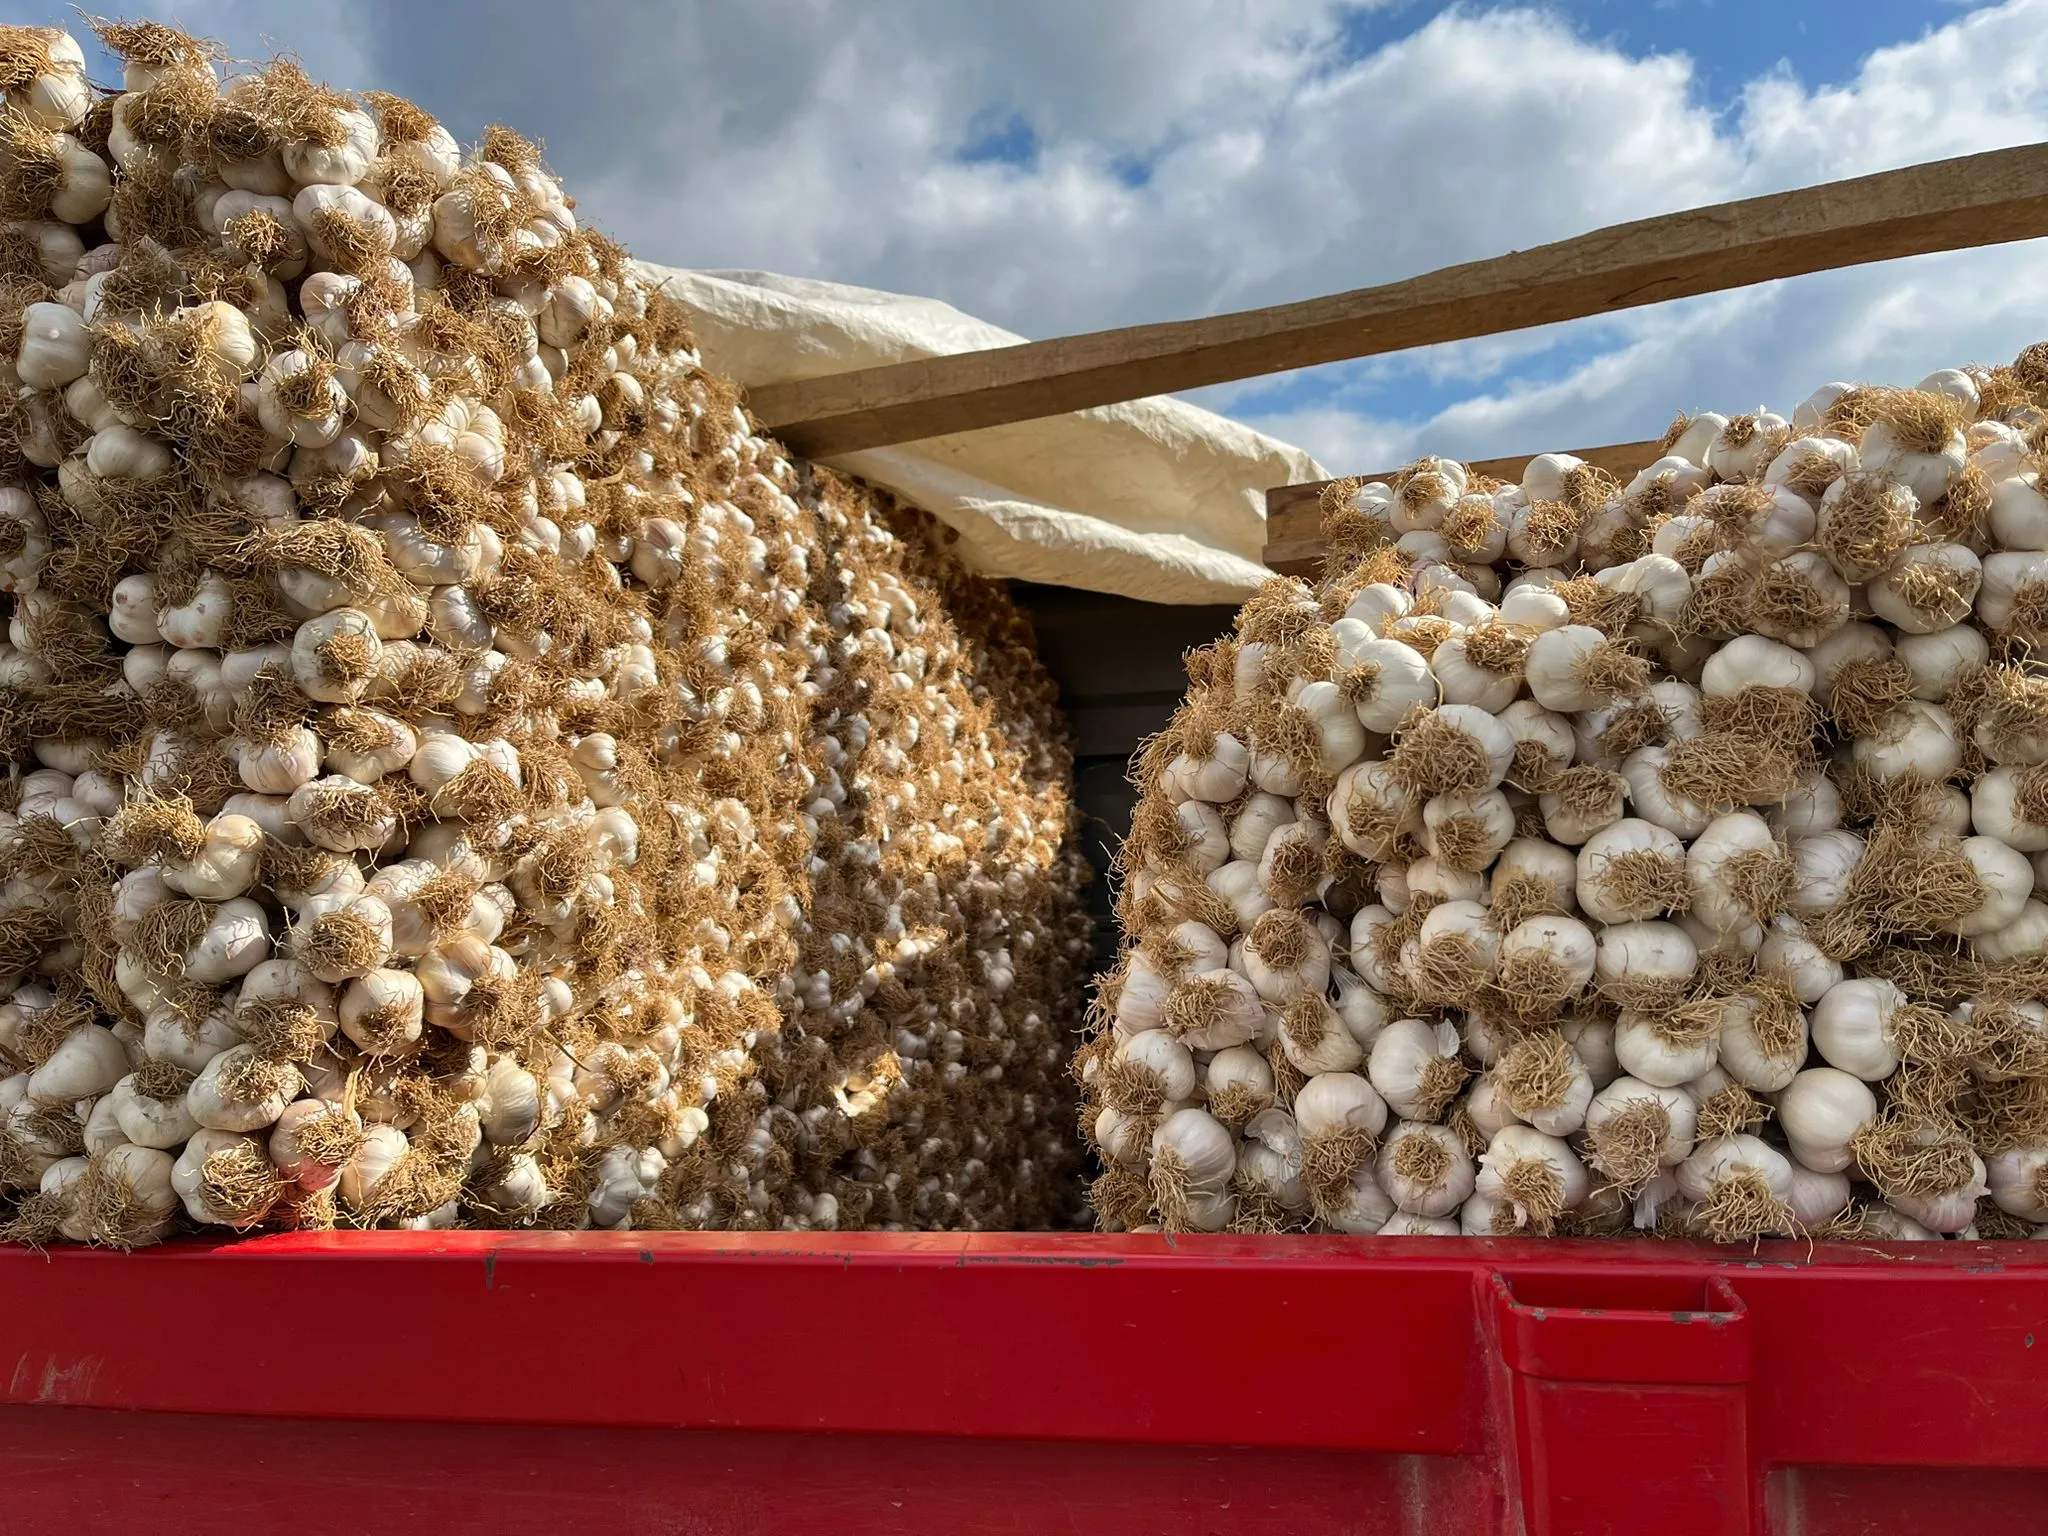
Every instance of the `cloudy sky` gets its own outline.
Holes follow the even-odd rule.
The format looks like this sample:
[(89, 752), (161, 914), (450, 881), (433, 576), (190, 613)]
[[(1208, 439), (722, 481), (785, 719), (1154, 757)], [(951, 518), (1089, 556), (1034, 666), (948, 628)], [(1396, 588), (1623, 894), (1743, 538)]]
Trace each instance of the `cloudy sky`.
[[(1030, 336), (1202, 314), (1325, 294), (1572, 235), (1606, 223), (2048, 136), (2048, 0), (1981, 6), (1900, 0), (1582, 0), (1517, 6), (1324, 0), (704, 0), (698, 3), (406, 0), (192, 0), (159, 9), (248, 59), (288, 51), (333, 84), (408, 94), (467, 138), (500, 119), (541, 140), (587, 216), (651, 259), (682, 266), (771, 269), (935, 296)], [(1335, 471), (1385, 467), (1424, 449), (1471, 457), (1653, 437), (1677, 409), (1786, 407), (1833, 377), (1911, 382), (1937, 366), (2004, 359), (2048, 332), (2041, 243), (1924, 258), (1199, 392), (1197, 399), (1304, 446)], [(60, 12), (0, 0), (7, 20), (49, 21)]]

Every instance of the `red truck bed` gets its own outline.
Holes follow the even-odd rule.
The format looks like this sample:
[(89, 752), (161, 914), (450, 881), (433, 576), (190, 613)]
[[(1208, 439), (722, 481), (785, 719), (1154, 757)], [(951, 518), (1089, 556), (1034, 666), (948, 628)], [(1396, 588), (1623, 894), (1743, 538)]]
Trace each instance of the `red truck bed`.
[(1945, 1527), (1982, 1536), (2048, 1527), (2048, 1244), (1765, 1245), (1753, 1254), (1649, 1243), (1019, 1235), (477, 1234), (281, 1235), (138, 1252), (0, 1252), (0, 1505), (6, 1530), (98, 1530), (142, 1520), (152, 1533), (246, 1529), (389, 1530), (412, 1524), (518, 1533), (1166, 1532), (1876, 1533)]

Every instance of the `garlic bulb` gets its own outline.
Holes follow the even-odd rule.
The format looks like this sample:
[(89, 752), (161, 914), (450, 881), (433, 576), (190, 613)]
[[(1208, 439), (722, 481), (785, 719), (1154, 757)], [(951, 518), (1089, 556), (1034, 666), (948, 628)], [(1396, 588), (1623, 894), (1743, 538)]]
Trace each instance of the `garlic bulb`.
[[(1398, 729), (1414, 710), (1436, 705), (1439, 686), (1427, 658), (1399, 640), (1374, 637), (1359, 620), (1346, 619), (1332, 629), (1338, 640), (1343, 686), (1361, 724), (1369, 731), (1387, 735)], [(1357, 625), (1357, 629), (1346, 633), (1345, 624)]]
[(240, 1132), (253, 1131), (273, 1124), (302, 1086), (302, 1080), (294, 1067), (262, 1060), (249, 1046), (237, 1046), (216, 1056), (203, 1068), (185, 1094), (186, 1110), (201, 1127), (217, 1131)]
[(1675, 1086), (1657, 1086), (1623, 1075), (1595, 1093), (1587, 1108), (1584, 1122), (1590, 1165), (1628, 1191), (1639, 1192), (1663, 1169), (1674, 1168), (1693, 1152), (1698, 1110), (1690, 1096)]
[(1953, 774), (1960, 765), (1962, 746), (1953, 717), (1940, 707), (1910, 699), (1895, 706), (1876, 734), (1858, 737), (1852, 747), (1853, 763), (1877, 779), (1892, 780), (1909, 777), (1938, 782)]
[[(948, 563), (870, 492), (811, 484), (702, 367), (684, 315), (614, 248), (588, 234), (533, 149), (502, 128), (474, 153), (397, 97), (330, 92), (286, 62), (254, 69), (158, 25), (104, 30), (119, 85), (96, 114), (81, 49), (60, 31), (11, 33), (16, 255), (17, 483), (0, 500), (0, 584), (13, 598), (0, 675), (29, 722), (1, 829), (24, 970), (0, 1010), (14, 1098), (77, 1086), (0, 1176), (10, 1207), (59, 1164), (66, 1239), (143, 1242), (177, 1225), (668, 1225), (769, 1224), (1024, 1227), (1073, 1217), (1062, 1038), (1075, 1005), (1070, 794), (1046, 681), (1000, 592), (963, 602)], [(1175, 818), (1194, 859), (1134, 873), (1131, 901), (1207, 933), (1130, 996), (1163, 1030), (1170, 995), (1243, 959), (1223, 935), (1370, 883), (1307, 804), (1238, 871), (1243, 922), (1203, 882), (1230, 865), (1228, 806), (1250, 777), (1318, 795), (1367, 743), (1338, 666), (1262, 669), (1280, 700), (1178, 737), (1151, 777), (1206, 813)], [(1224, 1009), (1209, 1025), (1291, 1079), (1282, 1023), (1299, 1057), (1361, 1056), (1386, 1006), (1324, 966), (1308, 1003)], [(715, 1120), (746, 1210), (668, 1175)], [(819, 1118), (918, 1132), (828, 1172)], [(1227, 1178), (1189, 1202), (1193, 1225), (1265, 1218)], [(589, 1187), (553, 1187), (541, 1145), (599, 1147)], [(1323, 611), (1307, 600), (1246, 641), (1275, 656)], [(806, 1087), (760, 1099), (767, 1057), (786, 1050)], [(860, 1017), (881, 1054), (856, 1060), (835, 1046)], [(1141, 1183), (1157, 1104), (1146, 1104), (1129, 1173)], [(1324, 955), (1344, 926), (1320, 909), (1307, 923)], [(1195, 987), (1174, 1021), (1204, 1028)], [(233, 129), (201, 145), (192, 114)]]
[(1765, 820), (1749, 812), (1738, 812), (1718, 818), (1703, 830), (1687, 852), (1686, 867), (1692, 890), (1692, 914), (1719, 932), (1729, 932), (1746, 923), (1769, 921), (1789, 905), (1797, 882), (1797, 868), (1789, 851), (1776, 840)]
[(1922, 505), (1932, 505), (1947, 494), (1952, 480), (1962, 470), (1967, 450), (1966, 439), (1949, 414), (1934, 405), (1930, 394), (1900, 391), (1895, 405), (1887, 401), (1878, 418), (1865, 429), (1859, 449), (1861, 463), (1870, 471), (1892, 475), (1912, 490)]
[(1455, 1097), (1467, 1075), (1458, 1060), (1459, 1042), (1455, 1027), (1443, 1022), (1433, 1026), (1419, 1019), (1401, 1019), (1384, 1026), (1373, 1042), (1365, 1071), (1368, 1081), (1393, 1112), (1405, 1120), (1428, 1121)]
[(1191, 976), (1175, 988), (1163, 1010), (1164, 1027), (1191, 1049), (1214, 1050), (1243, 1044), (1259, 1036), (1265, 1025), (1265, 1008), (1251, 982), (1231, 969), (1219, 969)]
[(1963, 677), (1989, 660), (1989, 643), (1975, 626), (1958, 625), (1922, 634), (1902, 634), (1896, 637), (1893, 653), (1909, 672), (1914, 698), (1936, 703), (1949, 696)]
[(1584, 1122), (1596, 1089), (1589, 1072), (1569, 1041), (1559, 1032), (1541, 1029), (1531, 1031), (1506, 1046), (1489, 1075), (1497, 1094), (1514, 1119), (1522, 1121), (1548, 1136), (1565, 1136), (1577, 1131)]
[(2048, 1148), (2034, 1145), (2010, 1148), (1990, 1158), (1986, 1164), (1985, 1180), (1991, 1197), (2000, 1209), (2029, 1222), (2048, 1222), (2048, 1179), (2044, 1179), (2044, 1169), (2048, 1169)]
[(1586, 1168), (1563, 1141), (1528, 1126), (1509, 1126), (1496, 1133), (1479, 1161), (1475, 1192), (1512, 1208), (1515, 1227), (1547, 1231), (1561, 1214), (1583, 1202), (1591, 1188)]
[(1616, 1026), (1614, 1043), (1618, 1062), (1628, 1074), (1654, 1087), (1673, 1088), (1697, 1078), (1715, 1064), (1718, 1056), (1718, 1017), (1698, 1018), (1688, 1015), (1624, 1013)]
[(1447, 900), (1432, 908), (1424, 919), (1412, 948), (1404, 946), (1401, 962), (1421, 996), (1434, 1001), (1460, 1002), (1493, 978), (1497, 966), (1500, 937), (1484, 907), (1472, 900)]
[(1584, 841), (1575, 860), (1577, 898), (1589, 916), (1602, 923), (1622, 923), (1654, 918), (1688, 904), (1690, 897), (1685, 845), (1677, 835), (1651, 822), (1626, 817), (1603, 828)]
[(1820, 1173), (1838, 1173), (1850, 1168), (1855, 1158), (1851, 1147), (1858, 1133), (1877, 1118), (1877, 1100), (1862, 1079), (1833, 1067), (1817, 1067), (1798, 1072), (1778, 1096), (1777, 1111), (1793, 1155), (1801, 1165)]
[(1815, 1006), (1811, 1018), (1812, 1045), (1829, 1065), (1865, 1082), (1878, 1082), (1892, 1075), (1899, 1063), (1891, 1031), (1892, 1022), (1907, 999), (1890, 981), (1874, 978), (1846, 979), (1830, 989)]
[(1521, 922), (1502, 936), (1498, 950), (1500, 987), (1519, 1002), (1545, 1006), (1564, 1002), (1593, 982), (1598, 948), (1591, 928), (1574, 918), (1544, 913)]
[(1872, 580), (1865, 589), (1870, 607), (1878, 616), (1905, 633), (1926, 635), (1954, 625), (1968, 616), (1984, 577), (1980, 559), (1963, 544), (1915, 544), (1904, 549), (1883, 574)]
[(1432, 797), (1422, 808), (1423, 838), (1433, 857), (1460, 869), (1482, 870), (1490, 866), (1515, 835), (1515, 816), (1504, 795), (1496, 788), (1480, 794), (1449, 794)]
[(1842, 964), (1821, 950), (1795, 918), (1782, 916), (1774, 920), (1758, 949), (1755, 965), (1760, 972), (1783, 980), (1800, 1004), (1808, 1006), (1818, 1002), (1833, 985), (1845, 978)]
[(1969, 862), (1984, 893), (1977, 908), (1945, 925), (1947, 930), (1969, 939), (2005, 930), (2022, 916), (2033, 887), (2033, 869), (2025, 855), (1995, 837), (1977, 836), (1962, 838), (1958, 849)]
[(1376, 1164), (1377, 1182), (1401, 1212), (1424, 1217), (1444, 1217), (1461, 1206), (1476, 1186), (1476, 1169), (1462, 1142), (1448, 1128), (1404, 1120), (1389, 1133), (1381, 1145)]
[(1683, 993), (1697, 967), (1698, 951), (1692, 939), (1678, 925), (1656, 921), (1633, 921), (1607, 925), (1596, 934), (1595, 974), (1600, 990), (1625, 1008), (1662, 1008), (1672, 1006)]
[(1719, 1242), (1789, 1231), (1791, 1215), (1787, 1202), (1792, 1192), (1792, 1170), (1789, 1160), (1752, 1135), (1733, 1135), (1704, 1144), (1676, 1167), (1679, 1193), (1700, 1206), (1696, 1219), (1706, 1234)]
[(1978, 1200), (1990, 1192), (1985, 1165), (1980, 1157), (1970, 1154), (1970, 1172), (1950, 1188), (1924, 1195), (1899, 1191), (1891, 1196), (1891, 1202), (1903, 1215), (1937, 1233), (1959, 1234), (1975, 1220)]

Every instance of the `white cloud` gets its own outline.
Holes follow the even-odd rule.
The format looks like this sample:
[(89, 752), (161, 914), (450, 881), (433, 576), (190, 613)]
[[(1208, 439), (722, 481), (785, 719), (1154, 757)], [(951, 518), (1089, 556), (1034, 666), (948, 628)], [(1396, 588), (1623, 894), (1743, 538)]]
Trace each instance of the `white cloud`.
[[(1832, 377), (1910, 383), (1941, 366), (2008, 359), (2021, 347), (2048, 335), (2048, 308), (2038, 299), (2044, 245), (2030, 242), (1841, 270), (1540, 332), (1552, 345), (1605, 337), (1565, 378), (1533, 382), (1517, 377), (1512, 351), (1482, 390), (1436, 411), (1407, 414), (1404, 421), (1345, 420), (1345, 413), (1298, 405), (1260, 416), (1255, 396), (1239, 398), (1238, 411), (1271, 431), (1297, 431), (1297, 440), (1332, 466), (1374, 468), (1427, 450), (1479, 456), (1652, 437), (1676, 409), (1789, 406)], [(1781, 73), (1751, 84), (1731, 120), (1712, 124), (1717, 152), (1695, 158), (1723, 170), (1698, 182), (1696, 196), (1664, 203), (1707, 202), (2048, 138), (2048, 3), (2018, 0), (1964, 16), (1915, 42), (1874, 52), (1846, 85), (1810, 91)], [(1423, 353), (1402, 359), (1415, 379), (1440, 379), (1474, 343), (1432, 350), (1455, 360), (1448, 364)], [(1384, 381), (1387, 360), (1326, 370), (1335, 399), (1368, 377)], [(1361, 443), (1376, 454), (1369, 466), (1353, 457)]]
[[(2048, 0), (1963, 13), (1916, 41), (1876, 51), (1841, 84), (1812, 89), (1782, 71), (1751, 82), (1725, 110), (1706, 101), (1691, 61), (1679, 54), (1632, 56), (1539, 9), (1447, 9), (1375, 52), (1349, 52), (1347, 0), (1043, 0), (1029, 7), (928, 0), (767, 0), (689, 8), (637, 0), (567, 9), (539, 0), (421, 6), (405, 0), (317, 0), (285, 10), (242, 0), (186, 0), (177, 16), (247, 57), (285, 48), (337, 83), (406, 92), (466, 135), (502, 119), (543, 140), (587, 216), (651, 258), (679, 265), (765, 268), (932, 295), (1030, 335), (1262, 305), (1384, 281), (1636, 217), (1945, 155), (2048, 138)], [(2034, 276), (2043, 251), (2029, 245), (1921, 259), (1323, 370), (1307, 377), (1207, 391), (1202, 398), (1298, 440), (1334, 468), (1364, 468), (1423, 447), (1475, 455), (1651, 436), (1676, 408), (1790, 403), (1827, 376), (1914, 378), (1947, 362), (2001, 358), (2048, 331)], [(1036, 149), (1026, 164), (965, 162), (963, 147), (1021, 123)]]

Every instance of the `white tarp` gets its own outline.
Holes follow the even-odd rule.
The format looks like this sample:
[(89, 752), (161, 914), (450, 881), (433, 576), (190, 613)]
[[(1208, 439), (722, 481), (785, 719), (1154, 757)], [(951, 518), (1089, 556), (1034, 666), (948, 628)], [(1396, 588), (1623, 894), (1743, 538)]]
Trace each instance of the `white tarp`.
[[(1265, 534), (1263, 492), (1271, 486), (1326, 478), (1309, 455), (1233, 421), (1172, 398), (1157, 398), (850, 454), (822, 461), (892, 490), (957, 530), (964, 559), (987, 574), (1108, 592), (1160, 603), (1223, 603), (1241, 600), (1269, 574), (1259, 562)], [(1025, 339), (933, 300), (768, 273), (687, 271), (640, 264), (691, 312), (706, 365), (745, 386), (787, 382), (911, 359), (1013, 344)]]

